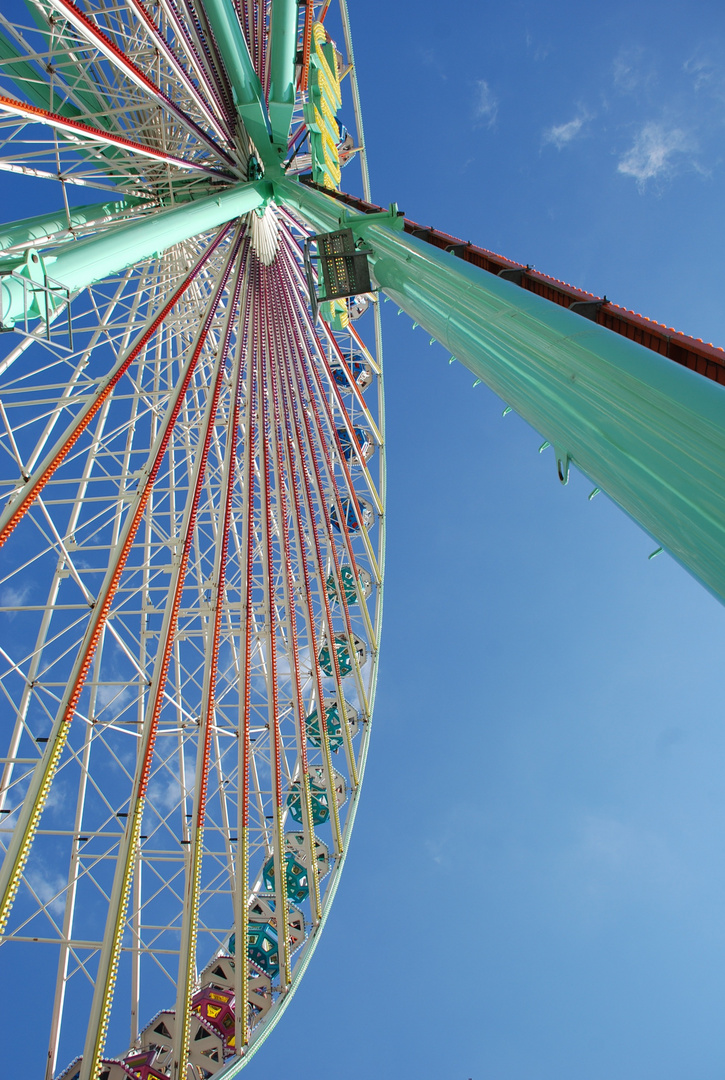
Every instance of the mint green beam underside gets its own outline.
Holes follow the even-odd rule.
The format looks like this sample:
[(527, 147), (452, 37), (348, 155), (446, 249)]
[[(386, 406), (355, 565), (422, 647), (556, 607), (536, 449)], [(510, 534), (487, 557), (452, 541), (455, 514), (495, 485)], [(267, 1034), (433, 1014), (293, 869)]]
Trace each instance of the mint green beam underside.
[[(0, 251), (22, 244), (40, 242), (53, 235), (69, 230), (69, 223), (65, 208), (59, 211), (35, 216), (10, 223), (0, 224)], [(140, 200), (131, 197), (123, 200), (92, 204), (70, 208), (70, 228), (76, 228), (92, 223), (97, 223), (127, 212), (138, 206)]]
[[(0, 60), (5, 62), (3, 74), (12, 79), (15, 84), (20, 87), (32, 104), (45, 109), (52, 109), (53, 104), (49, 87), (41, 78), (37, 70), (26, 60), (15, 46), (4, 34), (0, 31)], [(68, 108), (67, 102), (65, 115), (80, 115), (80, 110), (74, 107)]]
[(269, 113), (273, 142), (286, 150), (295, 100), (295, 72), (297, 45), (298, 0), (272, 0), (271, 9), (270, 43), (270, 72)]
[[(271, 195), (271, 185), (262, 181), (230, 187), (219, 193), (107, 231), (98, 236), (71, 244), (43, 261), (47, 275), (73, 292), (118, 273), (129, 267), (161, 253), (172, 246), (212, 229), (265, 204)], [(23, 284), (15, 278), (4, 277), (2, 281), (2, 313), (5, 326), (25, 317)], [(27, 314), (38, 315), (37, 309)]]
[[(82, 116), (81, 110), (68, 101), (61, 101), (62, 86), (56, 84), (55, 95), (51, 91), (50, 85), (44, 80), (43, 76), (23, 55), (4, 33), (0, 32), (0, 60), (5, 62), (3, 75), (12, 80), (32, 104), (45, 109), (57, 112), (64, 116), (75, 118)], [(76, 95), (90, 111), (98, 114), (97, 124), (103, 127), (103, 112), (106, 107), (96, 96), (81, 90), (76, 90)], [(45, 23), (42, 28), (46, 33), (48, 28)]]
[(250, 54), (233, 3), (229, 0), (204, 0), (204, 10), (213, 32), (230, 80), (237, 110), (263, 161), (268, 165), (278, 161), (280, 157), (271, 144), (266, 106), (263, 99), (261, 83), (259, 77), (254, 69)]
[[(393, 228), (372, 222), (355, 229), (373, 251), (374, 276), (384, 292), (548, 440), (565, 469), (567, 458), (620, 505), (721, 600), (725, 600), (725, 388), (587, 320)], [(274, 185), (279, 199), (297, 208), (314, 228), (325, 231), (337, 228), (342, 208), (334, 199), (289, 181)], [(366, 216), (347, 213), (355, 221)]]

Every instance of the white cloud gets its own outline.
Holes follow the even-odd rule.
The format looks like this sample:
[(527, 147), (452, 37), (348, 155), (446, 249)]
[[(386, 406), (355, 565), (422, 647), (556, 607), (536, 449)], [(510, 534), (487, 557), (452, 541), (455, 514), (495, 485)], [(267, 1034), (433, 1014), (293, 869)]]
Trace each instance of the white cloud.
[(684, 63), (683, 69), (688, 75), (692, 76), (694, 89), (696, 92), (712, 83), (715, 72), (715, 67), (709, 59), (692, 57)]
[(433, 69), (442, 81), (447, 81), (448, 76), (445, 67), (441, 62), (438, 50), (433, 49), (427, 50), (420, 50), (420, 55), (422, 63), (426, 66)]
[(588, 116), (580, 115), (570, 121), (559, 125), (554, 125), (549, 128), (545, 129), (543, 136), (544, 143), (549, 143), (560, 149), (578, 137)]
[(26, 878), (28, 884), (41, 904), (46, 907), (51, 914), (57, 917), (63, 914), (65, 903), (65, 894), (66, 881), (59, 875), (38, 869), (28, 874)]
[[(21, 608), (26, 602), (29, 597), (33, 586), (29, 584), (22, 587), (7, 586), (0, 593), (0, 606), (8, 608)], [(17, 613), (11, 610), (4, 613), (6, 618), (10, 621), (14, 619)]]
[(646, 90), (652, 86), (656, 80), (656, 74), (641, 47), (625, 47), (620, 50), (614, 61), (613, 68), (613, 82), (616, 89), (623, 93), (631, 93), (637, 90)]
[(490, 128), (494, 126), (496, 121), (498, 110), (498, 100), (486, 80), (476, 80), (475, 85), (474, 108), (474, 117), (478, 123), (481, 123)]
[(685, 132), (680, 128), (666, 129), (662, 124), (648, 123), (643, 126), (630, 149), (624, 154), (617, 166), (618, 172), (634, 178), (637, 182), (639, 189), (643, 190), (647, 181), (656, 177), (665, 177), (671, 173), (673, 166), (673, 156), (684, 153), (690, 149), (690, 142)]
[[(180, 806), (182, 799), (179, 762), (178, 756), (172, 756), (158, 771), (149, 785), (148, 798), (148, 806), (153, 808), (162, 820), (167, 817)], [(188, 749), (184, 753), (184, 795), (189, 798), (193, 797), (195, 782), (195, 756), (192, 750)]]
[(131, 687), (114, 684), (102, 685), (98, 687), (96, 701), (96, 718), (106, 722), (112, 718), (116, 718), (125, 710), (127, 705), (134, 697), (134, 691)]

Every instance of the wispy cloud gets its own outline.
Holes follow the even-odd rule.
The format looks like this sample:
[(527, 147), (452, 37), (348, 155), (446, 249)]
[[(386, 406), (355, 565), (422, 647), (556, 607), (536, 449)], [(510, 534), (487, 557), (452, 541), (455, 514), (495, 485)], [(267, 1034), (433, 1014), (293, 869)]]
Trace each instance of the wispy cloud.
[(422, 49), (418, 52), (423, 65), (432, 69), (439, 77), (443, 81), (447, 81), (448, 77), (447, 72), (440, 58), (438, 50), (434, 49)]
[(652, 64), (647, 58), (643, 49), (637, 45), (633, 47), (623, 47), (615, 58), (613, 66), (613, 82), (616, 89), (623, 93), (631, 93), (637, 90), (644, 90), (651, 86), (656, 80), (656, 73)]
[[(29, 597), (32, 590), (32, 585), (28, 585), (21, 587), (6, 586), (0, 593), (0, 605), (9, 609), (22, 607), (26, 602)], [(6, 618), (11, 621), (15, 618), (17, 612), (11, 610), (5, 612)]]
[(547, 42), (535, 41), (533, 36), (528, 30), (525, 35), (525, 41), (526, 49), (533, 54), (533, 58), (535, 62), (541, 62), (547, 58), (551, 49), (551, 45)]
[(57, 917), (63, 914), (65, 904), (64, 894), (66, 883), (65, 879), (58, 875), (51, 872), (38, 869), (28, 874), (26, 878), (28, 884), (41, 904), (46, 907), (51, 914)]
[(554, 145), (557, 149), (561, 149), (578, 137), (581, 133), (585, 123), (590, 118), (585, 114), (580, 114), (573, 119), (563, 124), (554, 125), (544, 130), (543, 137), (544, 143)]
[(135, 696), (133, 689), (127, 685), (109, 684), (98, 687), (96, 702), (96, 718), (106, 722), (113, 718), (117, 718), (126, 708), (129, 703)]
[(620, 160), (617, 167), (618, 172), (635, 179), (640, 190), (644, 190), (647, 181), (656, 178), (664, 178), (672, 173), (676, 156), (691, 150), (691, 142), (685, 131), (679, 128), (667, 128), (661, 124), (651, 122), (644, 125), (636, 137), (633, 144)]
[(475, 89), (473, 106), (474, 118), (477, 124), (490, 128), (494, 126), (497, 118), (499, 102), (486, 80), (478, 79), (474, 85)]
[(692, 57), (683, 64), (683, 71), (691, 77), (693, 82), (693, 87), (696, 92), (702, 89), (710, 86), (713, 82), (716, 71), (715, 65), (709, 59), (701, 57)]

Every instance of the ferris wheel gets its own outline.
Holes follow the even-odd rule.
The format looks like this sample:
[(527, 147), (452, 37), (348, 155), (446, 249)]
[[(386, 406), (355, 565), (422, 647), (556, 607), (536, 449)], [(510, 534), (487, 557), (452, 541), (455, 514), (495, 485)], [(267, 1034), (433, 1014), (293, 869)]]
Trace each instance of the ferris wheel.
[(311, 957), (344, 865), (365, 767), (379, 653), (384, 552), (385, 471), (380, 300), (391, 299), (537, 428), (554, 449), (557, 478), (566, 484), (572, 463), (590, 476), (720, 597), (725, 597), (725, 472), (724, 353), (536, 271), (372, 204), (346, 0), (323, 0), (25, 0), (25, 6), (0, 17), (0, 172), (38, 193), (33, 215), (0, 227), (0, 594), (3, 733), (0, 791), (0, 956), (7, 986), (33, 1000), (22, 1041), (22, 1072), (50, 1080), (189, 1080), (236, 1075), (278, 1021)]
[[(348, 161), (368, 184), (346, 7), (321, 4), (128, 0), (125, 4), (32, 1), (1, 22), (0, 168), (38, 186), (41, 213), (5, 227), (2, 237), (2, 416), (3, 500), (0, 602), (9, 631), (2, 645), (5, 732), (0, 793), (0, 836), (4, 850), (0, 905), (6, 976), (42, 988), (43, 1016), (26, 1034), (25, 1068), (48, 1078), (202, 1077), (240, 1066), (274, 1025), (311, 955), (337, 886), (362, 782), (375, 687), (381, 610), (384, 476), (380, 333), (366, 287), (321, 300), (305, 218), (272, 197), (268, 178), (312, 170), (312, 179), (333, 188)], [(351, 137), (338, 121), (344, 75), (352, 86)]]

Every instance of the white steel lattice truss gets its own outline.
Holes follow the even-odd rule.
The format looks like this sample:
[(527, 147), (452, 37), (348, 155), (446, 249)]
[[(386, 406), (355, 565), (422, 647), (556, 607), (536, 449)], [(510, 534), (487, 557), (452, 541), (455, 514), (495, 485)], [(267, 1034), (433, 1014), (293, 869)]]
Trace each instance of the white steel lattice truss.
[[(3, 733), (0, 838), (6, 856), (0, 883), (3, 977), (43, 988), (28, 1028), (23, 1074), (68, 1077), (203, 1077), (223, 1069), (230, 1076), (272, 1027), (309, 958), (336, 887), (364, 769), (378, 650), (383, 542), (382, 394), (378, 351), (369, 351), (352, 325), (340, 332), (312, 320), (301, 252), (307, 228), (286, 210), (272, 207), (183, 242), (99, 282), (3, 336), (0, 375), (0, 655)], [(229, 82), (201, 5), (185, 0), (72, 3), (68, 0), (31, 0), (20, 19), (1, 15), (0, 169), (54, 181), (59, 218), (27, 232), (0, 229), (4, 260), (38, 246), (46, 255), (246, 178), (252, 145), (235, 112)], [(251, 0), (236, 9), (263, 87), (268, 87), (268, 6)], [(117, 201), (74, 218), (76, 185), (111, 193)], [(304, 95), (299, 92), (292, 127), (299, 129)]]

